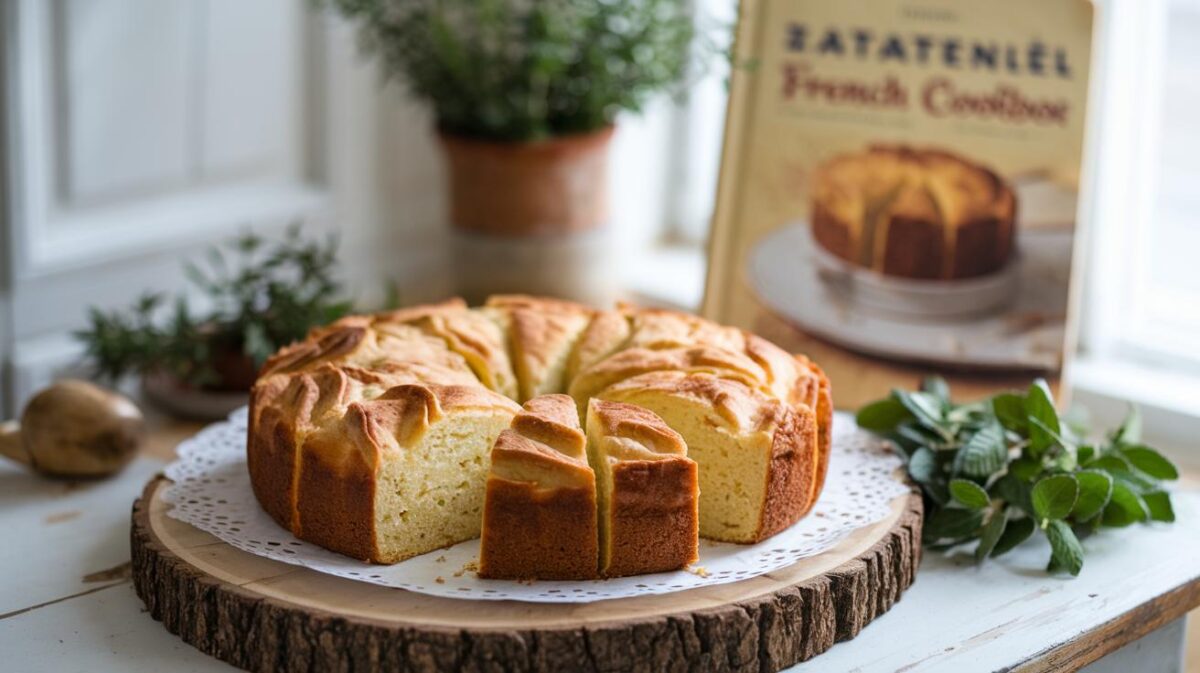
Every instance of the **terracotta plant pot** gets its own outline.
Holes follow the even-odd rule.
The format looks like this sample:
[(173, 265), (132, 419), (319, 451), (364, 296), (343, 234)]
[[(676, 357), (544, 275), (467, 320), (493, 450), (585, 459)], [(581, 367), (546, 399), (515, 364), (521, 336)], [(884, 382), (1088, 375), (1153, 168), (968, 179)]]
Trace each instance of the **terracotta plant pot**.
[(608, 215), (608, 150), (614, 128), (610, 127), (595, 132), (530, 142), (499, 142), (465, 138), (443, 133), (439, 134), (446, 155), (449, 174), (451, 223), (460, 230), (496, 236), (521, 237), (573, 234), (593, 230), (604, 224)]

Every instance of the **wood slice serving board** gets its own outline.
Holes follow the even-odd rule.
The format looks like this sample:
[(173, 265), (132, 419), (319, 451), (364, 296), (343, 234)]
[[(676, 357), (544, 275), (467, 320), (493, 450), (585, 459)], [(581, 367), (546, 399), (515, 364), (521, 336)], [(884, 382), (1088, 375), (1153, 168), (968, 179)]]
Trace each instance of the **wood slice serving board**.
[(890, 608), (914, 579), (920, 557), (921, 501), (917, 493), (896, 498), (886, 519), (856, 531), (831, 550), (778, 571), (739, 582), (684, 591), (579, 604), (540, 604), (504, 601), (470, 601), (436, 597), (344, 579), (245, 553), (190, 525), (168, 517), (162, 494), (169, 481), (161, 476), (151, 481), (133, 508), (131, 539), (134, 586), (152, 616), (189, 644), (234, 666), (257, 671), (432, 671), (664, 671), (689, 670), (773, 671), (806, 660), (855, 635), (870, 621)]

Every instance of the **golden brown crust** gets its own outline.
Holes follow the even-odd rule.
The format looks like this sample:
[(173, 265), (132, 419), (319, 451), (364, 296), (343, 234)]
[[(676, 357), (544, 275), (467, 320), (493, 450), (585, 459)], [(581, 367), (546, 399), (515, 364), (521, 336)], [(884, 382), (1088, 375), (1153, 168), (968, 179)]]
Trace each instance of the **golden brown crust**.
[(391, 322), (396, 323), (410, 323), (439, 313), (462, 311), (467, 310), (467, 304), (462, 298), (454, 297), (440, 302), (407, 307), (379, 313), (366, 317), (373, 323)]
[(753, 542), (761, 541), (792, 525), (811, 509), (818, 494), (814, 490), (818, 458), (815, 448), (817, 444), (817, 426), (814, 413), (807, 406), (797, 406), (786, 413), (774, 433), (761, 520)]
[[(598, 399), (591, 399), (588, 406), (589, 423), (594, 423), (603, 437), (630, 440), (636, 444), (636, 455), (645, 452), (648, 458), (655, 459), (668, 456), (687, 456), (687, 446), (680, 434), (671, 428), (654, 412), (634, 404)], [(614, 450), (610, 447), (602, 447), (607, 449), (606, 456), (623, 461), (629, 454), (624, 451)]]
[(393, 322), (399, 322), (398, 317), (409, 318), (403, 323), (413, 325), (434, 336), (441, 338), (452, 351), (463, 357), (478, 378), (486, 387), (509, 397), (515, 397), (517, 393), (517, 380), (509, 354), (507, 334), (498, 323), (482, 311), (472, 310), (452, 304), (430, 312), (422, 313), (411, 310), (406, 314), (389, 318)]
[(363, 407), (363, 403), (353, 403), (340, 422), (322, 429), (307, 438), (302, 447), (296, 502), (297, 524), (293, 531), (299, 538), (364, 561), (382, 561), (377, 547), (374, 522), (376, 448), (365, 438), (371, 434), (371, 412)]
[(487, 486), (481, 547), (479, 576), (486, 578), (568, 580), (591, 579), (597, 577), (596, 507), (594, 481), (590, 488), (559, 488), (541, 491), (527, 483), (490, 477)]
[(594, 395), (620, 381), (649, 372), (659, 371), (704, 372), (741, 381), (751, 386), (768, 385), (770, 376), (754, 360), (737, 352), (709, 346), (695, 346), (668, 349), (631, 348), (618, 352), (586, 369), (571, 382), (569, 393), (582, 408)]
[(591, 443), (590, 457), (594, 464), (603, 463), (602, 477), (610, 480), (601, 516), (601, 574), (612, 577), (679, 569), (696, 560), (698, 547), (698, 475), (696, 463), (686, 456), (687, 447), (682, 437), (653, 412), (632, 404), (594, 399), (588, 405), (588, 432)]
[(681, 456), (649, 461), (639, 460), (619, 462), (612, 467), (612, 495), (609, 504), (609, 531), (611, 548), (608, 565), (603, 574), (612, 577), (667, 571), (683, 568), (698, 558), (698, 476), (696, 462)]
[(541, 443), (574, 460), (586, 462), (585, 438), (574, 402), (569, 396), (561, 394), (551, 394), (536, 397), (525, 403), (522, 410), (513, 420), (511, 428), (523, 436)]
[(605, 310), (596, 313), (577, 341), (568, 361), (566, 375), (567, 382), (572, 382), (580, 372), (612, 354), (624, 346), (630, 337), (631, 331), (630, 319), (626, 311), (612, 310)]
[(631, 335), (627, 343), (629, 347), (642, 347), (654, 349), (703, 345), (720, 348), (735, 352), (743, 352), (745, 347), (742, 330), (717, 324), (694, 315), (666, 309), (644, 308), (623, 305), (624, 310), (629, 313), (631, 321)]
[(823, 488), (827, 474), (832, 445), (833, 406), (831, 384), (824, 372), (818, 365), (802, 355), (798, 355), (797, 360), (803, 363), (816, 381), (814, 397), (816, 403), (808, 405), (813, 410), (817, 431), (816, 459), (814, 467), (813, 494), (806, 508), (802, 511), (801, 516), (806, 515), (815, 504)]
[(576, 341), (590, 321), (593, 311), (580, 305), (565, 301), (540, 299), (517, 295), (490, 297), (486, 307), (502, 310), (507, 317), (512, 345), (512, 358), (518, 382), (519, 400), (525, 401), (542, 394), (563, 391), (566, 386), (565, 376), (567, 363)]
[(497, 294), (489, 297), (484, 305), (490, 307), (525, 308), (548, 312), (577, 313), (590, 314), (595, 310), (577, 302), (555, 298), (517, 294)]
[(604, 390), (605, 399), (622, 399), (625, 393), (636, 393), (646, 390), (658, 390), (674, 395), (694, 398), (713, 408), (730, 430), (736, 432), (755, 432), (769, 430), (774, 427), (787, 408), (783, 403), (739, 381), (718, 377), (708, 373), (696, 373), (657, 371), (630, 378)]
[(597, 577), (596, 485), (593, 470), (587, 463), (584, 447), (585, 440), (573, 401), (567, 395), (544, 395), (530, 400), (496, 441), (491, 454), (491, 467), (486, 487), (480, 558), (480, 576), (513, 579), (585, 579)]
[(368, 328), (357, 325), (345, 325), (337, 328), (331, 328), (321, 334), (315, 339), (295, 343), (281, 350), (266, 361), (263, 366), (260, 377), (278, 373), (289, 373), (318, 365), (325, 362), (339, 361), (362, 348), (369, 337)]
[[(247, 462), (253, 490), (264, 510), (283, 527), (292, 529), (294, 524), (294, 505), (293, 498), (298, 460), (298, 455), (288, 417), (276, 407), (267, 407), (259, 414), (257, 419), (251, 418), (247, 447)], [(251, 404), (255, 396), (252, 392)]]

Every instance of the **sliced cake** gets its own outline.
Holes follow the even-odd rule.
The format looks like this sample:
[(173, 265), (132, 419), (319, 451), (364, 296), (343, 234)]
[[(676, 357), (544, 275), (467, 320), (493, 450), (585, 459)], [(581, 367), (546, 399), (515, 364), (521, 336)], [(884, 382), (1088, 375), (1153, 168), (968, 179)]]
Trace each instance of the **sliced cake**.
[(457, 300), (372, 315), (352, 316), (313, 330), (305, 340), (282, 349), (265, 364), (251, 395), (247, 457), (252, 487), (264, 510), (299, 537), (357, 558), (388, 564), (482, 535), (481, 573), (486, 577), (568, 579), (636, 574), (681, 568), (696, 557), (696, 536), (742, 543), (758, 542), (791, 524), (811, 509), (821, 491), (829, 461), (832, 414), (829, 382), (819, 367), (752, 334), (683, 313), (626, 306), (599, 312), (566, 301), (503, 295), (474, 310)]
[(299, 530), (299, 518), (296, 509), (296, 488), (300, 466), (300, 449), (308, 435), (321, 424), (342, 416), (353, 402), (375, 399), (392, 387), (406, 383), (437, 382), (446, 385), (471, 385), (475, 383), (472, 374), (431, 365), (409, 364), (396, 362), (372, 371), (352, 366), (324, 364), (313, 369), (289, 374), (278, 374), (260, 379), (252, 391), (247, 458), (253, 488), (264, 508), (276, 521), (294, 531)]
[(587, 447), (589, 459), (596, 473), (600, 547), (599, 566), (602, 576), (614, 577), (681, 569), (696, 560), (698, 546), (697, 465), (687, 457), (688, 449), (682, 437), (652, 412), (629, 404), (592, 400), (587, 412)]
[(498, 435), (507, 427), (520, 408), (510, 400), (477, 384), (466, 386), (445, 386), (433, 384), (403, 384), (391, 388), (375, 399), (350, 403), (342, 416), (325, 423), (303, 438), (297, 487), (297, 536), (356, 558), (379, 563), (392, 563), (480, 535), (488, 454)]
[(710, 539), (742, 543), (757, 542), (796, 522), (811, 506), (818, 467), (816, 414), (806, 405), (790, 405), (745, 383), (704, 373), (660, 371), (629, 378), (599, 393), (600, 399), (630, 403), (654, 412), (686, 441), (689, 457), (699, 465), (700, 507), (700, 536)]
[(480, 576), (489, 578), (570, 580), (596, 578), (598, 546), (595, 475), (587, 460), (585, 438), (574, 402), (567, 395), (555, 394), (532, 398), (497, 439), (491, 453), (491, 465), (487, 480), (480, 555)]

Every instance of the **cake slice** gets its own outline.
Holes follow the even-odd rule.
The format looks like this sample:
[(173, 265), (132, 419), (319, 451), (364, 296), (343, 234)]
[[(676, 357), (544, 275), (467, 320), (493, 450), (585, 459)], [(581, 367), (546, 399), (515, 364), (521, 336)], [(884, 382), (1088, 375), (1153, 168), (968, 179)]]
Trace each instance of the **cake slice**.
[(574, 580), (597, 577), (597, 524), (595, 476), (587, 461), (585, 439), (574, 402), (564, 394), (538, 396), (528, 401), (512, 421), (511, 428), (500, 433), (491, 452), (491, 466), (487, 481), (483, 518), (479, 575), (486, 578)]
[(349, 402), (343, 414), (326, 422), (303, 438), (296, 492), (297, 536), (337, 552), (374, 563), (392, 563), (479, 536), (488, 454), (499, 433), (507, 427), (520, 408), (510, 400), (475, 383), (467, 386), (413, 383), (393, 386), (374, 399)]
[(280, 524), (294, 531), (298, 529), (299, 521), (296, 511), (296, 491), (300, 462), (299, 446), (318, 425), (343, 414), (351, 403), (376, 398), (395, 385), (425, 381), (464, 385), (476, 383), (472, 374), (432, 365), (393, 363), (372, 371), (346, 365), (334, 365), (326, 363), (312, 369), (289, 374), (276, 374), (260, 379), (251, 391), (251, 411), (247, 459), (254, 489), (265, 510)]
[(567, 363), (576, 341), (590, 322), (593, 310), (572, 302), (515, 295), (501, 295), (490, 297), (484, 309), (491, 309), (508, 331), (512, 350), (512, 360), (518, 383), (518, 400), (523, 402), (543, 394), (558, 393), (566, 389), (565, 379)]
[(815, 414), (807, 404), (789, 404), (742, 382), (705, 373), (658, 371), (629, 378), (598, 393), (601, 399), (630, 403), (654, 412), (686, 441), (689, 456), (699, 467), (700, 505), (700, 536), (710, 539), (741, 543), (754, 543), (774, 534), (798, 520), (810, 508), (817, 492), (814, 484), (821, 461)]
[(614, 577), (682, 569), (698, 558), (697, 467), (687, 456), (687, 446), (681, 437), (652, 412), (629, 404), (592, 400), (587, 411), (587, 447), (589, 460), (596, 472), (600, 551), (599, 564), (601, 576)]

